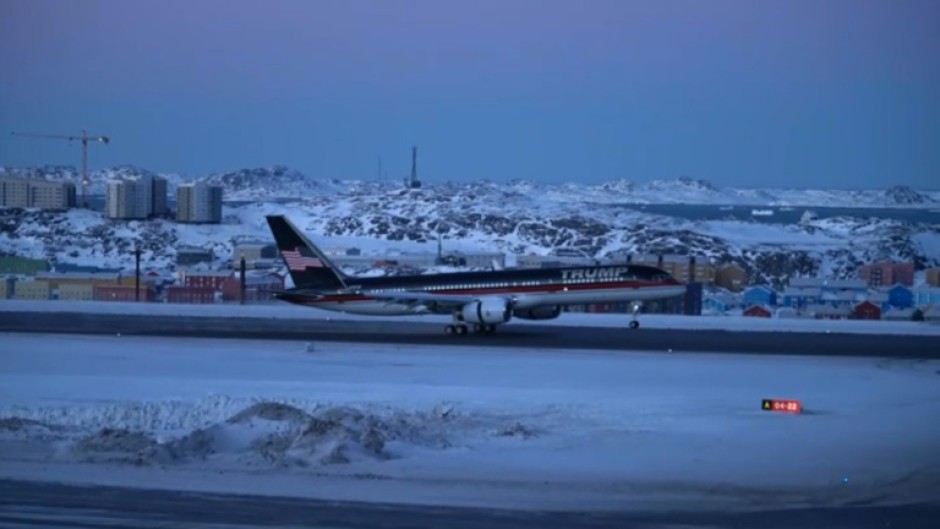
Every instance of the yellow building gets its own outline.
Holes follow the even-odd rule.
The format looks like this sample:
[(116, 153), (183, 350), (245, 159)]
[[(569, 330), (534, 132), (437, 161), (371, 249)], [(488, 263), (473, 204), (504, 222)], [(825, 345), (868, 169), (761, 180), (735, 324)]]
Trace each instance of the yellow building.
[(86, 301), (92, 301), (94, 298), (94, 291), (95, 285), (90, 283), (64, 283), (59, 285), (58, 290), (58, 299), (61, 300)]
[(733, 263), (720, 265), (715, 273), (715, 278), (714, 283), (718, 286), (722, 287), (730, 291), (736, 292), (742, 290), (748, 283), (748, 274), (743, 268)]
[(671, 262), (665, 259), (661, 268), (669, 273), (677, 280), (684, 283), (688, 283), (693, 281), (703, 283), (713, 283), (715, 276), (715, 271), (714, 267), (706, 263), (697, 263), (693, 264), (688, 260)]
[(123, 276), (118, 272), (40, 272), (35, 275), (36, 279), (48, 282), (53, 290), (58, 289), (61, 285), (68, 284), (97, 285), (133, 285), (135, 280), (133, 274), (127, 276)]
[(14, 299), (33, 300), (49, 300), (51, 291), (49, 283), (45, 281), (20, 281), (16, 283), (14, 295)]
[(931, 286), (940, 286), (940, 268), (932, 268), (926, 270), (926, 283)]
[(0, 300), (11, 299), (13, 296), (15, 281), (13, 278), (0, 278)]
[(716, 268), (712, 265), (708, 263), (696, 263), (695, 268), (695, 273), (696, 281), (704, 283), (713, 283), (716, 275)]
[(684, 283), (696, 282), (705, 283), (711, 283), (715, 281), (716, 269), (704, 258), (694, 258), (694, 256), (672, 255), (639, 255), (631, 258), (631, 264), (647, 265), (659, 268), (667, 272), (677, 280)]

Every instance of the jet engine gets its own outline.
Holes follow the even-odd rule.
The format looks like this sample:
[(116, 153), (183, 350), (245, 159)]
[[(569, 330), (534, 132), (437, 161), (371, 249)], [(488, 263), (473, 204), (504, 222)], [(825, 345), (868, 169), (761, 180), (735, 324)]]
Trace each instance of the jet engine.
[(466, 322), (476, 324), (500, 324), (509, 321), (512, 315), (508, 301), (503, 299), (493, 298), (486, 298), (464, 305), (460, 312), (461, 319)]
[(529, 320), (544, 320), (557, 318), (561, 313), (562, 307), (557, 305), (555, 306), (541, 306), (528, 309), (514, 310), (512, 314), (517, 318)]

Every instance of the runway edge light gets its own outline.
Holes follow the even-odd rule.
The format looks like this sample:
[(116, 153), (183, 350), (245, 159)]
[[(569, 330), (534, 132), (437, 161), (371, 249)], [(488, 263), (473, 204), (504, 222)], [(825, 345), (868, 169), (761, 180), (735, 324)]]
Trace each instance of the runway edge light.
[(791, 399), (763, 399), (761, 405), (762, 410), (775, 412), (792, 413), (802, 413), (802, 407), (799, 400)]

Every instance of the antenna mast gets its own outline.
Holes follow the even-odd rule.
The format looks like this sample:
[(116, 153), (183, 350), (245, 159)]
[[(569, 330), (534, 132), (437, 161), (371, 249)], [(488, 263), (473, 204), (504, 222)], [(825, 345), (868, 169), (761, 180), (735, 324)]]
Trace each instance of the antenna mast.
[(410, 178), (408, 182), (408, 187), (413, 188), (417, 188), (421, 186), (419, 179), (418, 181), (416, 164), (417, 156), (417, 147), (413, 145), (412, 152), (412, 158), (411, 171)]

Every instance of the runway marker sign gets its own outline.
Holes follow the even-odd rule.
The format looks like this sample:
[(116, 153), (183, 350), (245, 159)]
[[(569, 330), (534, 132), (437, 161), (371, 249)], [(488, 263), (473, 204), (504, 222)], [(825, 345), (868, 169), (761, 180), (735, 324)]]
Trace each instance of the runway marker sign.
[(763, 410), (768, 411), (787, 413), (801, 413), (802, 409), (800, 401), (792, 399), (763, 399), (761, 406)]

